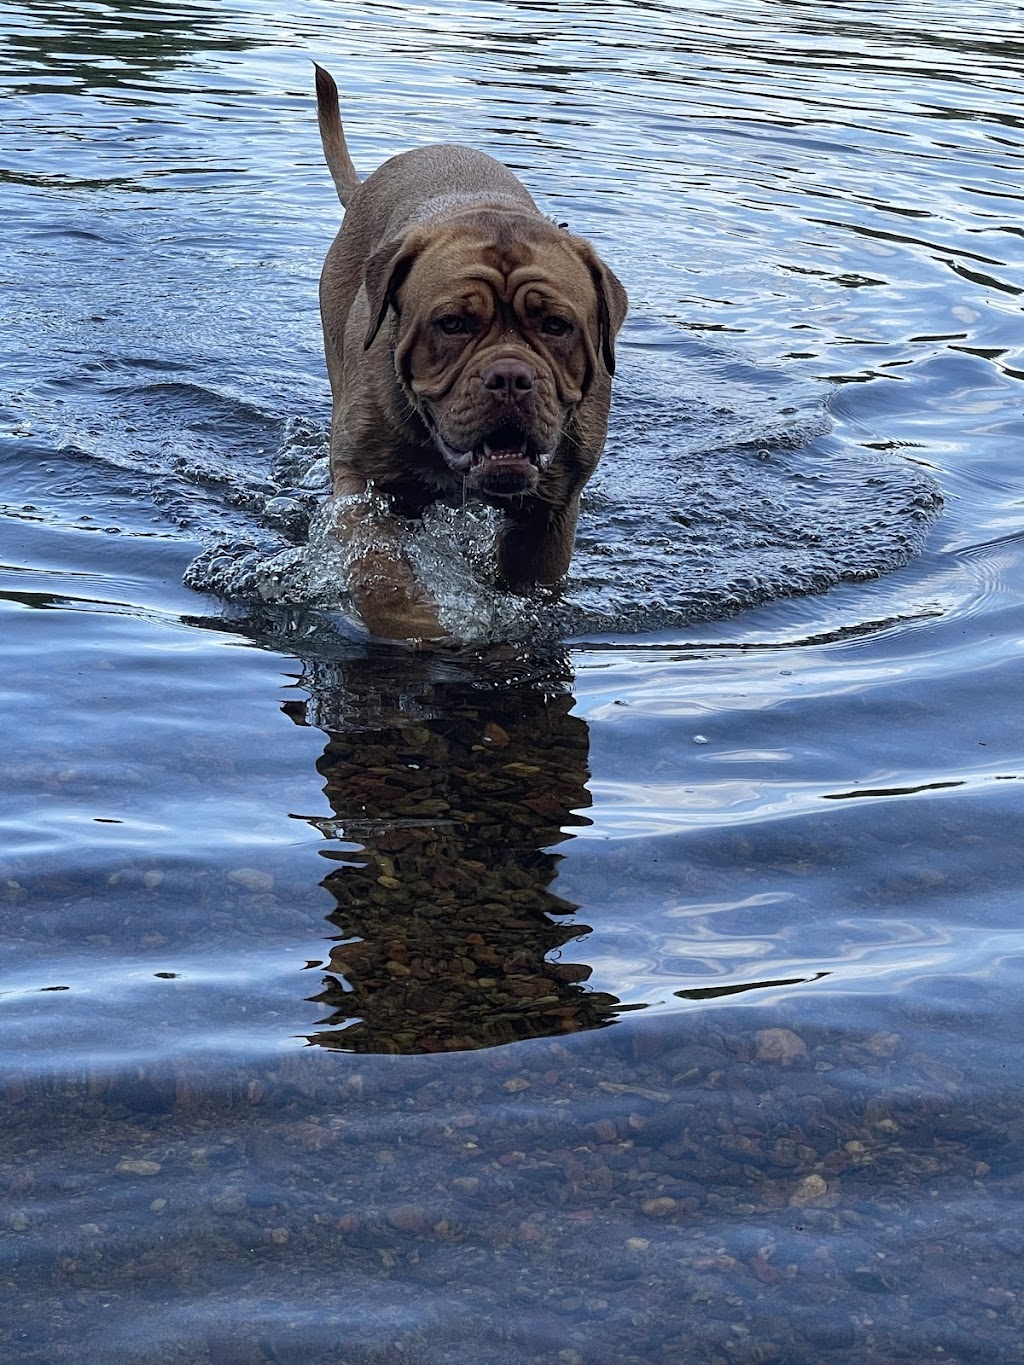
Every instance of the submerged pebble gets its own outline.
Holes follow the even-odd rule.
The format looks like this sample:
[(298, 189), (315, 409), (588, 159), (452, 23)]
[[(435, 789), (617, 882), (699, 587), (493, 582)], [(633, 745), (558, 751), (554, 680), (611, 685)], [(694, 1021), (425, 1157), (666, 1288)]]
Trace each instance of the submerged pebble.
[(120, 1174), (144, 1177), (152, 1177), (158, 1175), (162, 1169), (161, 1163), (152, 1160), (132, 1158), (124, 1158), (116, 1165), (116, 1171)]

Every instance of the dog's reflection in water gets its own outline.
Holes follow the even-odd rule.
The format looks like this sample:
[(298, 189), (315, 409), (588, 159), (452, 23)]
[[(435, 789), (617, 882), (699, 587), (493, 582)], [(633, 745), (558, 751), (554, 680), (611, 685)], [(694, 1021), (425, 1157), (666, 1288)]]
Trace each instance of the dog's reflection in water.
[(319, 766), (335, 818), (319, 826), (353, 851), (323, 850), (338, 865), (323, 882), (338, 904), (329, 917), (339, 931), (321, 992), (312, 998), (330, 1009), (311, 1043), (350, 1051), (404, 1053), (469, 1049), (602, 1026), (622, 1009), (616, 997), (586, 989), (590, 968), (572, 961), (566, 946), (589, 930), (572, 918), (578, 907), (552, 892), (560, 855), (550, 850), (587, 822), (588, 727), (573, 711), (566, 677), (495, 682), (486, 669), (399, 660), (391, 653), (314, 669), (305, 679), (313, 695), (306, 715), (330, 736)]

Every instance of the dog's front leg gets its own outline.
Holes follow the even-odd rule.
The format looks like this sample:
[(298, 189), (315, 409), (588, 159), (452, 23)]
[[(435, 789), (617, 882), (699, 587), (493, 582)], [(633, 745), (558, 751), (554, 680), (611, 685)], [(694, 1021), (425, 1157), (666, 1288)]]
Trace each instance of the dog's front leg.
[(567, 572), (573, 551), (581, 498), (578, 492), (559, 505), (539, 504), (520, 512), (509, 514), (497, 540), (497, 556), (499, 575), (506, 585), (514, 590), (525, 590), (538, 585), (550, 586), (556, 584)]
[(334, 526), (345, 548), (347, 564), (347, 586), (362, 620), (373, 635), (388, 639), (424, 641), (445, 639), (434, 598), (418, 580), (403, 550), (400, 524), (395, 516), (379, 507), (369, 496), (367, 482), (354, 472), (336, 472), (334, 476)]

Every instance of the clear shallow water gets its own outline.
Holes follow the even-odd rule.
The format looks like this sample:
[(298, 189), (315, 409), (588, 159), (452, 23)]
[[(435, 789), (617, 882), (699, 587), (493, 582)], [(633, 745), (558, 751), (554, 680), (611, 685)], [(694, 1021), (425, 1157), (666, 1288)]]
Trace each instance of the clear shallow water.
[[(740, 5), (712, 15), (684, 5), (306, 5), (298, 7), (0, 5), (8, 52), (0, 175), (9, 250), (1, 266), (0, 539), (5, 778), (0, 799), (3, 969), (0, 1350), (17, 1361), (969, 1361), (1017, 1359), (1024, 1306), (1020, 1259), (1021, 726), (1021, 24), (1003, 7)], [(421, 658), (363, 644), (302, 544), (328, 417), (314, 285), (337, 216), (308, 94), (310, 55), (331, 65), (343, 86), (355, 161), (364, 171), (407, 144), (454, 137), (492, 150), (520, 171), (548, 210), (596, 240), (633, 299), (610, 449), (591, 494), (573, 581), (554, 617), (563, 643), (526, 644), (510, 610), (427, 533), (419, 548), (472, 633), (516, 636), (513, 648)]]

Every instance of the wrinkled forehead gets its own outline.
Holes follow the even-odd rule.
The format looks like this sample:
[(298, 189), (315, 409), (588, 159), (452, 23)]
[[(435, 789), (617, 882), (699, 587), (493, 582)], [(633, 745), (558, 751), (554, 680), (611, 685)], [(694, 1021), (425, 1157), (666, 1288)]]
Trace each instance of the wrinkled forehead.
[(412, 271), (417, 290), (424, 288), (431, 296), (451, 298), (477, 296), (511, 305), (532, 294), (549, 301), (569, 301), (583, 314), (590, 310), (595, 294), (589, 269), (572, 247), (572, 239), (552, 225), (542, 224), (539, 232), (529, 223), (527, 230), (495, 232), (487, 223), (458, 225), (440, 232), (424, 248)]

